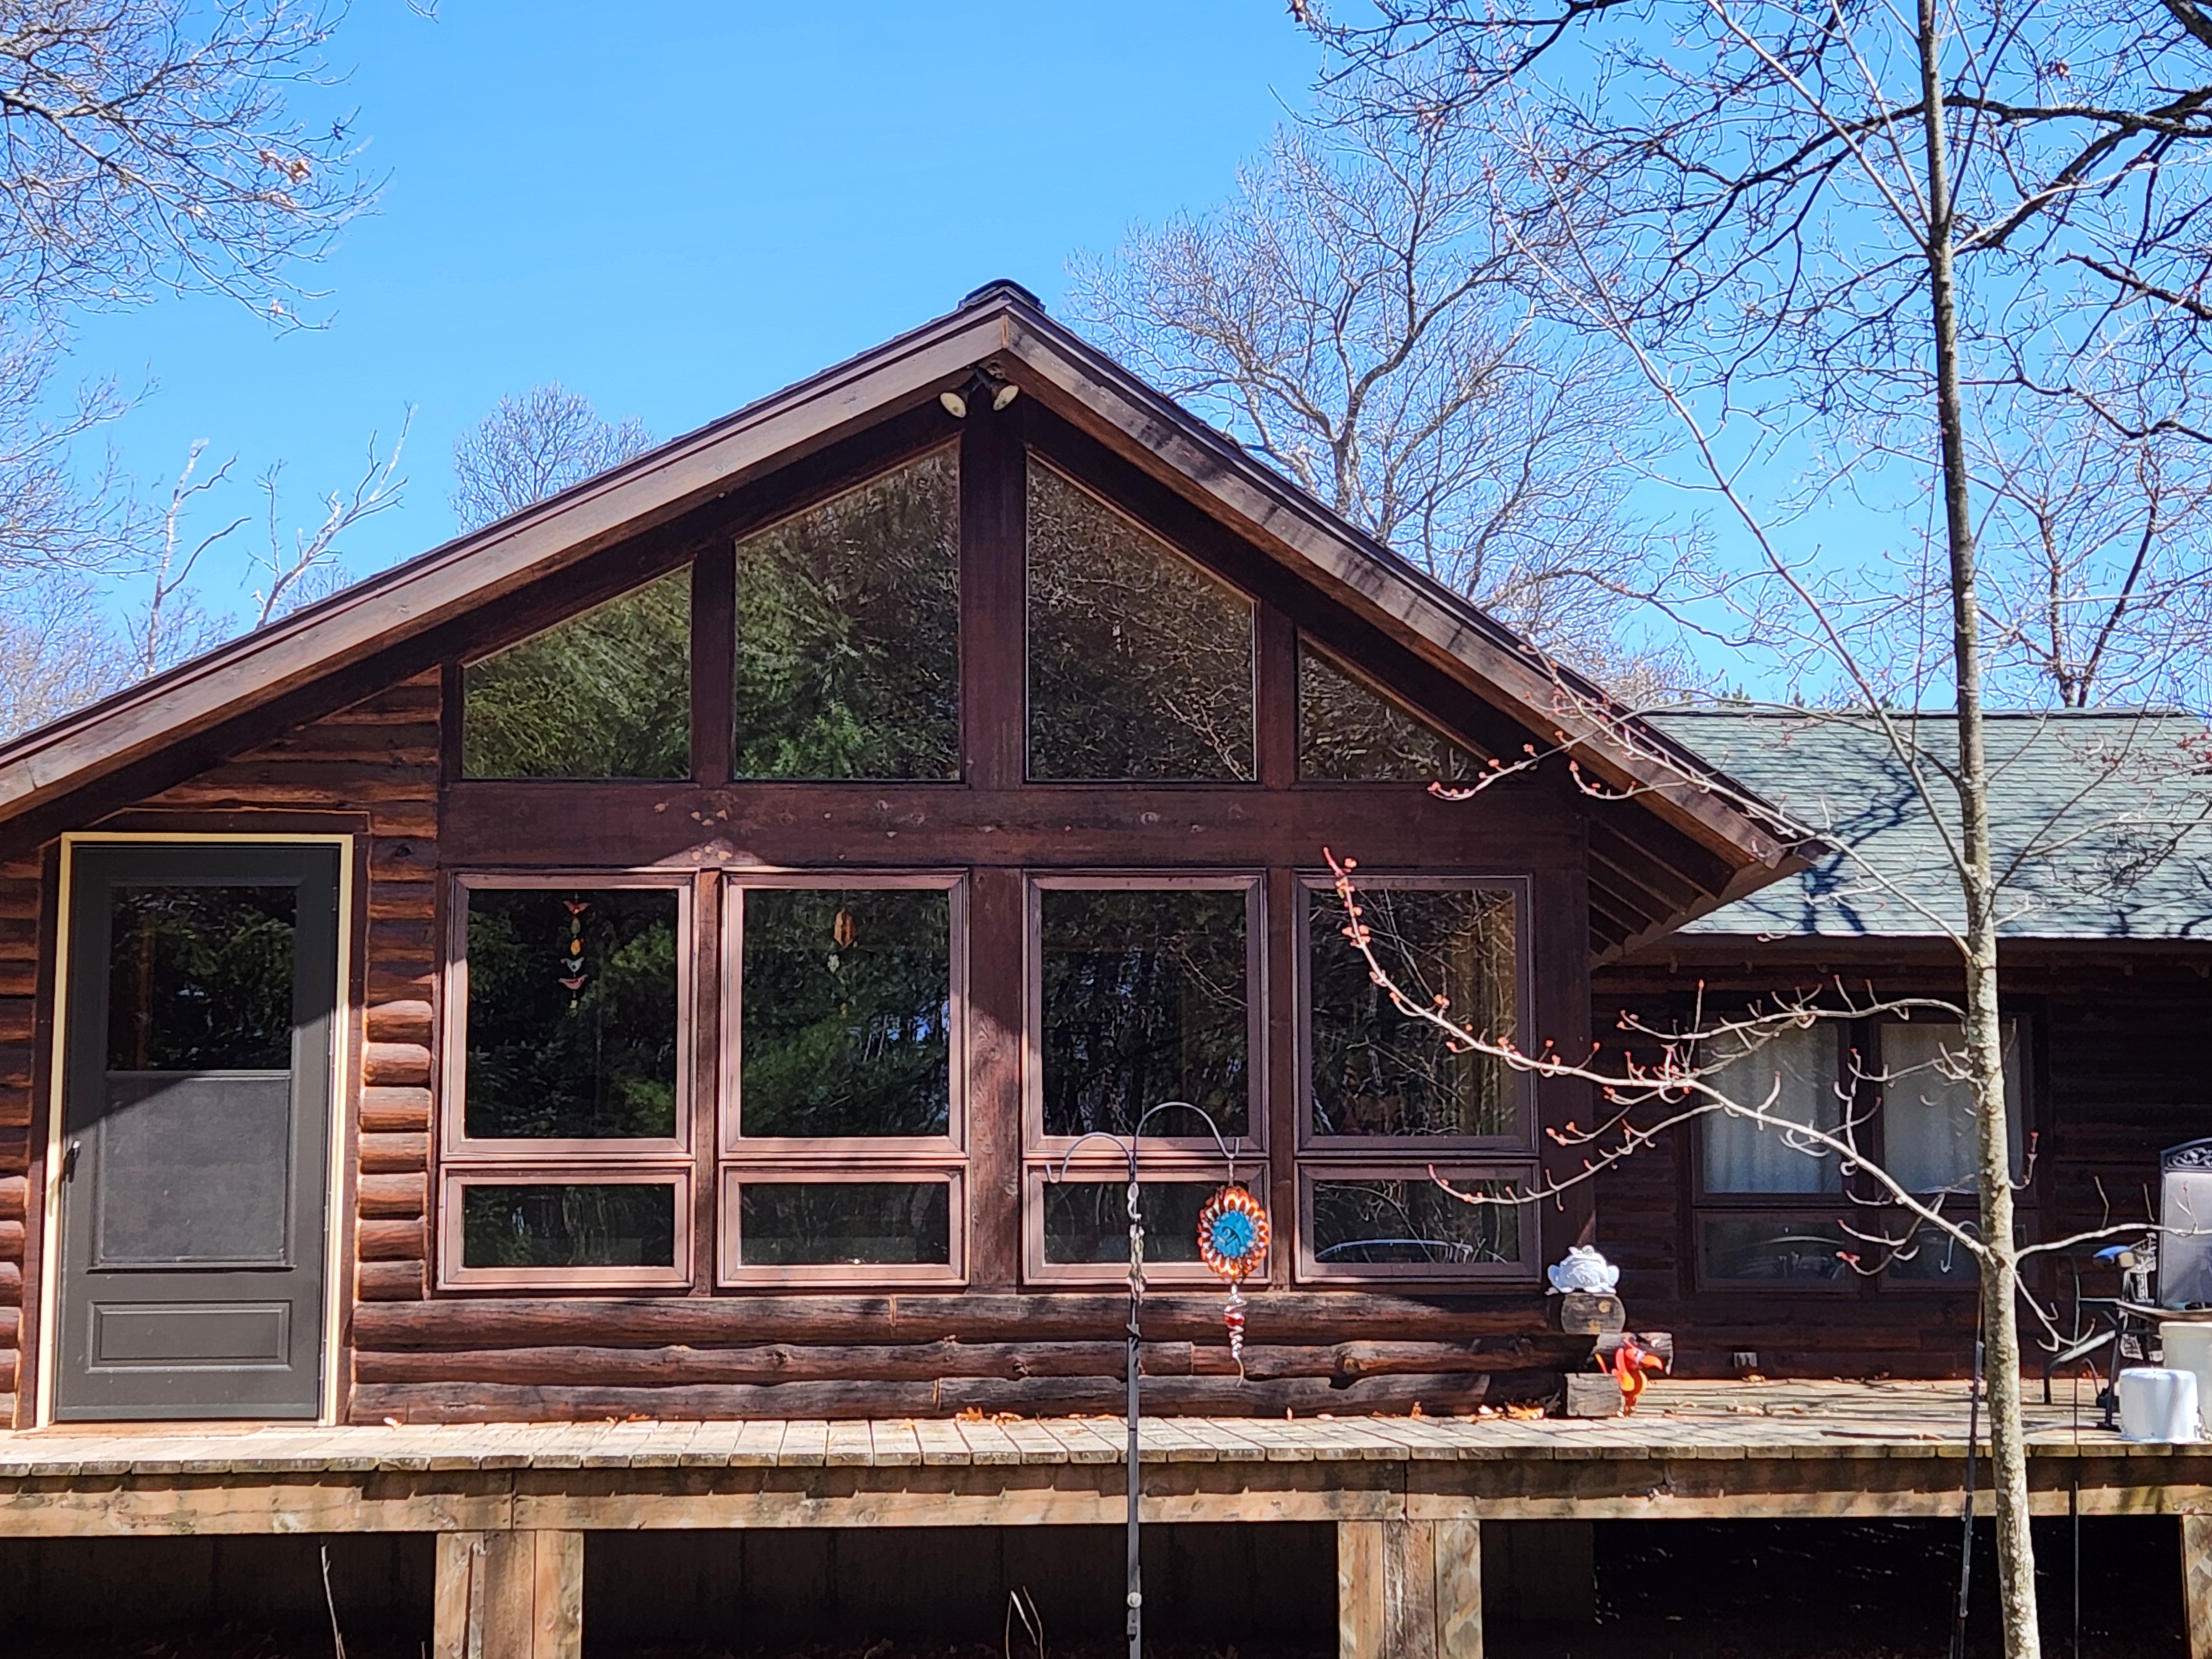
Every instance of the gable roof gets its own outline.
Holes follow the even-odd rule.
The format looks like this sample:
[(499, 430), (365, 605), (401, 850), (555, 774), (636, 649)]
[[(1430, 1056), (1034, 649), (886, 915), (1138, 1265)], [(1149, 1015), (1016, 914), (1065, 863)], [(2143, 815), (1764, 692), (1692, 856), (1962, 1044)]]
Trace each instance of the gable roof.
[(122, 692), (0, 745), (0, 825), (61, 801), (109, 775), (465, 616), (478, 606), (731, 493), (878, 417), (922, 405), (966, 383), (981, 364), (1115, 449), (1190, 501), (1448, 672), (1541, 739), (1559, 741), (1598, 779), (1637, 791), (1641, 805), (1693, 844), (1704, 866), (1692, 894), (1624, 901), (1632, 920), (1615, 932), (1646, 934), (1771, 878), (1790, 859), (1789, 845), (1755, 811), (1684, 781), (1698, 763), (1661, 734), (1635, 724), (1633, 743), (1581, 711), (1604, 702), (1596, 688), (1549, 663), (1511, 632), (1412, 566), (1054, 321), (1018, 284), (992, 283), (945, 316), (496, 523), (454, 540)]
[[(1994, 852), (2006, 878), (2000, 930), (2006, 938), (2080, 941), (2212, 939), (2212, 781), (2205, 722), (2183, 711), (2152, 709), (1991, 711), (1987, 724)], [(1652, 722), (1819, 834), (1835, 836), (1852, 850), (1814, 854), (1802, 870), (1686, 925), (1683, 933), (1834, 938), (1942, 936), (1963, 926), (1963, 901), (1929, 797), (1946, 807), (1941, 823), (1956, 825), (1955, 800), (1943, 775), (1930, 769), (1924, 797), (1888, 736), (1871, 715), (1794, 711), (1717, 709), (1658, 713)], [(1955, 717), (1946, 713), (1895, 715), (1911, 742), (1937, 759), (1956, 754)]]

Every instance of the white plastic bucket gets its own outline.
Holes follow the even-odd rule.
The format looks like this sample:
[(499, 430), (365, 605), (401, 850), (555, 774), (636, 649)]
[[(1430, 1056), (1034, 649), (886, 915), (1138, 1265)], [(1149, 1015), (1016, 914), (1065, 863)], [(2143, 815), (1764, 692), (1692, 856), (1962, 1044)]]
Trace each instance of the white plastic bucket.
[(2168, 1369), (2191, 1372), (2196, 1378), (2201, 1433), (2208, 1428), (2201, 1419), (2212, 1402), (2212, 1321), (2165, 1321), (2159, 1327), (2163, 1352), (2162, 1365)]
[(2117, 1389), (2124, 1439), (2142, 1442), (2192, 1443), (2199, 1439), (2197, 1378), (2191, 1371), (2166, 1368), (2136, 1367), (2120, 1371)]

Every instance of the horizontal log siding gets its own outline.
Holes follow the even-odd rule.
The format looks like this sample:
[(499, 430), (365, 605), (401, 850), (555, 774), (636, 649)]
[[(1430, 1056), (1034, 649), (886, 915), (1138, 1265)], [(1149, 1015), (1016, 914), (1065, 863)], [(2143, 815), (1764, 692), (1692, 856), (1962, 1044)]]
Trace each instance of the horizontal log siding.
[(21, 1348), (25, 1332), (24, 1310), (33, 1125), (35, 1119), (34, 1078), (37, 1071), (39, 951), (42, 917), (42, 866), (38, 856), (0, 864), (0, 1422), (15, 1423), (21, 1382), (27, 1381)]
[[(2212, 1069), (2204, 1063), (2205, 1033), (2212, 1030), (2212, 980), (2178, 953), (2122, 958), (2091, 947), (2058, 956), (2042, 946), (2037, 961), (2004, 970), (2002, 991), (2008, 1006), (2035, 1021), (2041, 1050), (2031, 1127), (2039, 1134), (2033, 1210), (2038, 1237), (2052, 1239), (2150, 1216), (2157, 1202), (2157, 1158), (2163, 1148), (2212, 1133)], [(1692, 1175), (1686, 1134), (1674, 1134), (1596, 1181), (1599, 1245), (1623, 1270), (1621, 1288), (1631, 1326), (1674, 1331), (1681, 1375), (1729, 1376), (1734, 1352), (1754, 1352), (1765, 1375), (1790, 1377), (1959, 1377), (1969, 1374), (1976, 1315), (1972, 1295), (1867, 1284), (1841, 1292), (1695, 1290), (1691, 1226)], [(1764, 969), (1755, 944), (1745, 945), (1749, 962), (1680, 961), (1671, 974), (1656, 967), (1616, 969), (1600, 975), (1594, 1007), (1598, 1034), (1612, 1037), (1625, 1004), (1658, 1018), (1656, 994), (1669, 987), (1680, 995), (1777, 993), (1820, 983), (1820, 966), (1845, 973), (1856, 994), (1870, 983), (1865, 959), (1810, 965), (1779, 951)], [(1873, 969), (1873, 994), (1956, 994), (1936, 976)], [(2069, 1307), (2073, 1281), (2049, 1261), (2031, 1268), (2040, 1291)], [(2119, 1288), (2111, 1272), (2088, 1268), (2081, 1279), (2085, 1295), (2112, 1295)], [(1838, 1200), (1811, 1199), (1806, 1209), (1847, 1213)], [(2040, 1367), (2040, 1351), (2027, 1331), (2030, 1370)]]

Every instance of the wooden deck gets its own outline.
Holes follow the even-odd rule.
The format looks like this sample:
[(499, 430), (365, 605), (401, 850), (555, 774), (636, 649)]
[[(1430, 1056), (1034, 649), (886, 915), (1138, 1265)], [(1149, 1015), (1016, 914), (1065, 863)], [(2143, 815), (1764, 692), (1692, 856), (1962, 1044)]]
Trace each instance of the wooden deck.
[[(1123, 1437), (1117, 1419), (611, 1422), (489, 1425), (70, 1426), (0, 1435), (0, 1534), (231, 1531), (1107, 1523), (1121, 1518)], [(1926, 1382), (1660, 1383), (1633, 1417), (1595, 1421), (1511, 1418), (1156, 1419), (1142, 1425), (1147, 1520), (1328, 1520), (1390, 1518), (1599, 1518), (1954, 1514), (1966, 1477), (1967, 1402), (1964, 1385)], [(2033, 1408), (2033, 1471), (2039, 1505), (2062, 1510), (2075, 1485), (2085, 1512), (2212, 1511), (2212, 1448), (2126, 1443), (2062, 1403)]]

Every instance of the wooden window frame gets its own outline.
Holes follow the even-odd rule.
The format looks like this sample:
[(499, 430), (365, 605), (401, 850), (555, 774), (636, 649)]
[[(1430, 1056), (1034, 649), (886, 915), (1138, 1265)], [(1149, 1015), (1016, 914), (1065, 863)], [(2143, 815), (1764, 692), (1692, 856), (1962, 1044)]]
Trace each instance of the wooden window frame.
[[(1824, 1211), (1802, 1200), (1821, 1194), (1790, 1194), (1797, 1202), (1711, 1208), (1701, 1205), (1691, 1213), (1691, 1263), (1693, 1284), (1699, 1291), (1733, 1295), (1756, 1294), (1830, 1297), (1859, 1295), (1872, 1281), (1850, 1267), (1832, 1280), (1790, 1280), (1747, 1277), (1731, 1278), (1713, 1274), (1708, 1267), (1704, 1231), (1708, 1223), (1764, 1219), (1778, 1223), (1798, 1222), (1825, 1226), (1837, 1224), (1840, 1216), (1835, 1206)], [(1839, 1250), (1849, 1250), (1852, 1243), (1848, 1232), (1838, 1241)], [(1838, 1206), (1850, 1205), (1850, 1198), (1840, 1192), (1834, 1195)]]
[[(1404, 789), (1425, 794), (1432, 785), (1441, 783), (1447, 788), (1455, 787), (1451, 779), (1342, 779), (1309, 775), (1305, 766), (1303, 659), (1309, 651), (1322, 659), (1334, 671), (1441, 740), (1462, 751), (1477, 769), (1487, 757), (1480, 745), (1453, 732), (1445, 725), (1414, 707), (1401, 696), (1383, 690), (1371, 672), (1354, 666), (1349, 659), (1303, 629), (1295, 629), (1292, 644), (1291, 744), (1293, 774), (1297, 788), (1318, 791), (1358, 791)], [(1472, 772), (1462, 782), (1472, 786), (1477, 780)]]
[[(718, 1162), (838, 1165), (857, 1158), (886, 1164), (910, 1162), (935, 1167), (964, 1157), (967, 1142), (969, 990), (968, 975), (968, 881), (961, 872), (727, 872), (722, 885), (720, 1045), (715, 1139)], [(938, 890), (948, 894), (950, 973), (948, 1131), (942, 1136), (753, 1137), (744, 1135), (742, 1121), (743, 941), (744, 894), (757, 890)]]
[[(1693, 1206), (1700, 1215), (1709, 1212), (1747, 1213), (1766, 1212), (1807, 1212), (1826, 1203), (1850, 1205), (1849, 1179), (1838, 1170), (1838, 1183), (1833, 1191), (1759, 1192), (1731, 1193), (1713, 1190), (1707, 1186), (1705, 1119), (1700, 1116), (1690, 1135)], [(1832, 1087), (1839, 1087), (1848, 1079), (1847, 1058), (1852, 1048), (1864, 1047), (1859, 1040), (1861, 1021), (1824, 1022), (1838, 1032)], [(1864, 1149), (1873, 1157), (1878, 1149), (1879, 1115), (1863, 1097), (1846, 1101), (1838, 1095), (1839, 1110), (1848, 1111), (1859, 1119), (1853, 1133), (1867, 1144)]]
[(1432, 1164), (1449, 1180), (1509, 1182), (1526, 1188), (1537, 1178), (1534, 1163), (1509, 1163), (1461, 1155), (1431, 1160), (1401, 1156), (1393, 1160), (1318, 1158), (1301, 1161), (1298, 1167), (1295, 1265), (1299, 1283), (1326, 1285), (1376, 1285), (1413, 1282), (1494, 1285), (1516, 1287), (1539, 1283), (1540, 1276), (1539, 1224), (1535, 1204), (1525, 1201), (1508, 1206), (1516, 1221), (1521, 1260), (1515, 1264), (1362, 1263), (1339, 1267), (1319, 1261), (1315, 1254), (1314, 1188), (1317, 1182), (1396, 1179), (1426, 1182)]
[[(689, 1166), (672, 1164), (655, 1169), (548, 1160), (492, 1166), (447, 1167), (440, 1175), (438, 1285), (441, 1290), (557, 1289), (563, 1291), (682, 1290), (690, 1288), (693, 1278), (692, 1172)], [(674, 1189), (674, 1249), (672, 1267), (470, 1267), (464, 1265), (463, 1192), (471, 1186), (536, 1186), (665, 1185)]]
[[(2000, 1028), (2013, 1023), (2019, 1034), (2020, 1100), (2007, 1102), (2008, 1113), (2015, 1113), (2027, 1176), (2014, 1193), (2015, 1230), (2023, 1243), (2033, 1243), (2039, 1235), (2034, 1162), (2028, 1151), (2036, 1131), (2042, 1087), (2039, 1043), (2045, 1024), (2035, 1010), (2000, 1006)], [(1969, 1272), (1960, 1281), (1918, 1280), (1893, 1274), (1886, 1261), (1875, 1278), (1882, 1292), (1913, 1296), (1978, 1293), (1976, 1277)], [(1972, 1187), (1943, 1194), (1917, 1194), (1923, 1201), (1942, 1196), (1944, 1212), (1952, 1220), (1978, 1225), (1981, 1213), (1978, 1193)], [(1892, 1202), (1865, 1206), (1871, 1219), (1868, 1230), (1893, 1237), (1914, 1219)], [(1887, 1027), (1903, 1023), (1892, 1016), (1865, 1022), (1872, 1068), (1879, 1076), (1886, 1068), (1881, 1035)], [(1872, 1115), (1876, 1147), (1887, 1151), (1881, 1137), (1887, 1133), (1887, 1085), (1870, 1085), (1877, 1097)], [(1946, 1248), (1949, 1236), (1923, 1226), (1919, 1251)], [(1933, 1018), (1929, 1023), (1962, 1030), (1956, 1022)]]
[[(1127, 1262), (1051, 1262), (1046, 1257), (1043, 1219), (1046, 1198), (1058, 1165), (1033, 1163), (1024, 1168), (1023, 1201), (1023, 1267), (1024, 1282), (1036, 1286), (1090, 1288), (1127, 1284)], [(1216, 1152), (1205, 1158), (1152, 1154), (1149, 1143), (1139, 1172), (1142, 1183), (1188, 1183), (1220, 1187), (1230, 1174)], [(1144, 1267), (1147, 1285), (1219, 1287), (1220, 1282), (1200, 1261), (1166, 1262), (1148, 1253)], [(1126, 1159), (1117, 1167), (1085, 1161), (1070, 1169), (1066, 1185), (1103, 1185), (1120, 1192), (1127, 1186)], [(1238, 1179), (1265, 1202), (1268, 1173), (1265, 1158), (1256, 1158), (1249, 1174), (1240, 1158), (1237, 1168)], [(1270, 1268), (1288, 1244), (1280, 1221), (1271, 1216)], [(1269, 1268), (1265, 1267), (1248, 1282), (1262, 1285), (1270, 1281)], [(1148, 1238), (1155, 1224), (1146, 1221)]]
[[(720, 1165), (716, 1174), (717, 1287), (726, 1289), (769, 1289), (793, 1286), (864, 1288), (890, 1285), (964, 1286), (968, 1275), (968, 1204), (966, 1166), (962, 1164), (876, 1163), (854, 1160), (837, 1165), (758, 1163)], [(747, 1184), (927, 1184), (936, 1182), (948, 1184), (949, 1261), (945, 1264), (902, 1263), (840, 1263), (748, 1266), (740, 1262), (739, 1189)]]
[[(1022, 657), (1023, 667), (1019, 699), (1020, 776), (1024, 782), (1046, 787), (1130, 788), (1241, 792), (1262, 788), (1261, 772), (1267, 718), (1262, 678), (1263, 598), (1184, 550), (1176, 538), (1159, 530), (1128, 507), (1114, 500), (1032, 441), (1021, 451), (1019, 485), (1022, 505), (1020, 547)], [(1032, 465), (1046, 467), (1068, 487), (1091, 499), (1103, 510), (1128, 523), (1209, 581), (1237, 597), (1249, 609), (1250, 740), (1253, 773), (1249, 778), (1177, 779), (1143, 777), (1040, 778), (1031, 770), (1031, 703), (1030, 575), (1030, 470)]]
[[(1431, 1150), (1455, 1160), (1531, 1160), (1536, 1158), (1539, 1102), (1534, 1072), (1512, 1070), (1517, 1132), (1509, 1136), (1392, 1136), (1316, 1134), (1312, 1120), (1313, 1076), (1311, 931), (1315, 899), (1319, 893), (1333, 893), (1333, 876), (1303, 871), (1297, 877), (1295, 913), (1291, 920), (1296, 978), (1294, 990), (1297, 1042), (1297, 1154), (1301, 1158), (1340, 1160), (1349, 1155), (1370, 1154), (1402, 1160)], [(1517, 1036), (1534, 1030), (1531, 878), (1525, 874), (1469, 872), (1369, 872), (1362, 868), (1358, 879), (1361, 890), (1434, 891), (1502, 890), (1512, 895), (1515, 933), (1515, 1006)]]
[[(441, 1164), (459, 1167), (589, 1163), (611, 1169), (653, 1164), (690, 1166), (696, 1141), (694, 1079), (696, 1043), (695, 957), (698, 945), (692, 871), (623, 870), (541, 872), (462, 871), (449, 877), (439, 1141)], [(468, 895), (474, 890), (669, 890), (677, 896), (676, 1134), (671, 1139), (493, 1139), (468, 1137), (465, 1131)]]
[[(1028, 872), (1024, 884), (1023, 1139), (1028, 1158), (1054, 1164), (1071, 1158), (1071, 1168), (1127, 1168), (1125, 1153), (1097, 1136), (1048, 1135), (1044, 1127), (1042, 896), (1047, 890), (1120, 891), (1243, 891), (1246, 895), (1248, 1094), (1246, 1126), (1240, 1134), (1226, 1137), (1240, 1160), (1250, 1156), (1256, 1169), (1264, 1165), (1267, 1150), (1268, 1097), (1266, 1016), (1268, 1001), (1265, 871), (1257, 869), (1164, 872)], [(1146, 1133), (1147, 1157), (1155, 1161), (1182, 1154), (1200, 1155), (1221, 1168), (1220, 1152), (1210, 1136)], [(1025, 1234), (1042, 1224), (1025, 1224)]]

